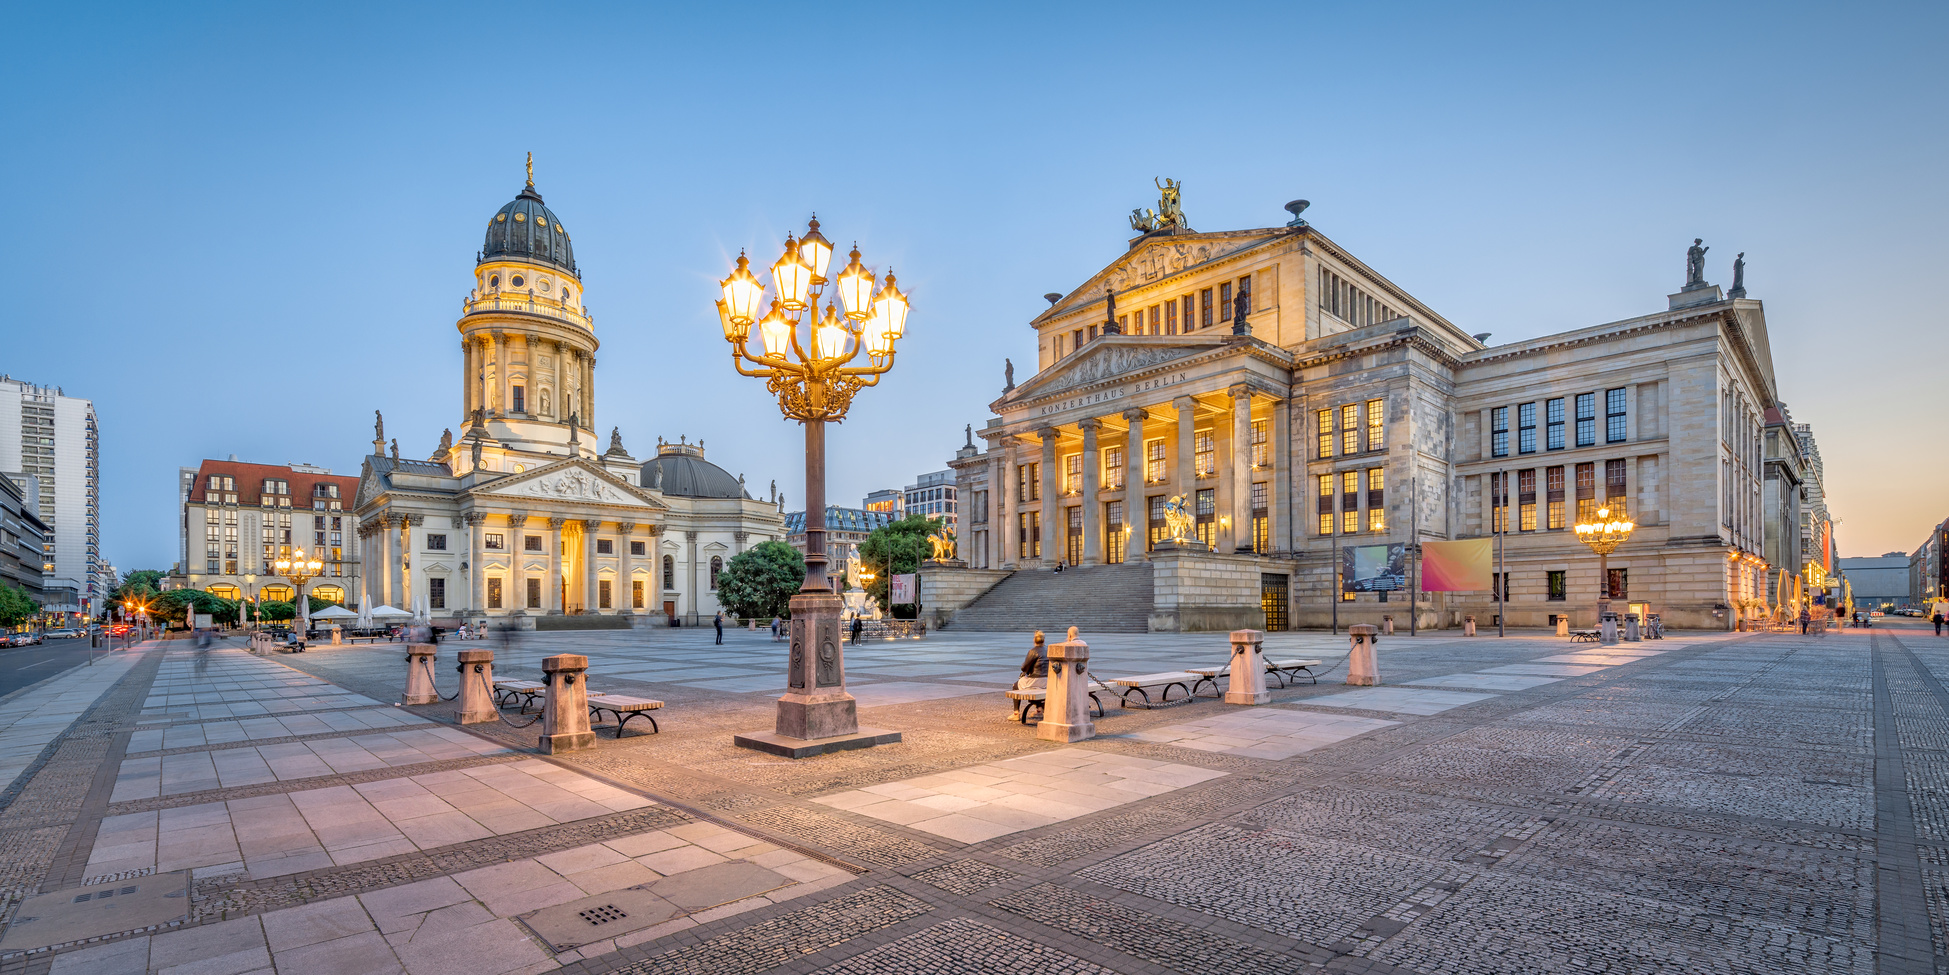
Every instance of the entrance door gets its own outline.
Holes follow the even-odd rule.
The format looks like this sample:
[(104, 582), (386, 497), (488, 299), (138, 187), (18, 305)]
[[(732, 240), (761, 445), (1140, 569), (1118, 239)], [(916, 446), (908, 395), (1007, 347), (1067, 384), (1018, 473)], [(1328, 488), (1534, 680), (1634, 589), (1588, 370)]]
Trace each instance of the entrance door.
[(677, 604), (673, 601), (665, 601), (663, 604), (663, 611), (666, 616), (674, 619), (677, 612)]
[(1070, 565), (1081, 564), (1084, 545), (1083, 514), (1081, 507), (1074, 506), (1066, 508), (1067, 531), (1066, 558)]
[(1289, 578), (1286, 574), (1262, 574), (1262, 590), (1261, 599), (1266, 631), (1286, 631), (1289, 627), (1288, 618)]

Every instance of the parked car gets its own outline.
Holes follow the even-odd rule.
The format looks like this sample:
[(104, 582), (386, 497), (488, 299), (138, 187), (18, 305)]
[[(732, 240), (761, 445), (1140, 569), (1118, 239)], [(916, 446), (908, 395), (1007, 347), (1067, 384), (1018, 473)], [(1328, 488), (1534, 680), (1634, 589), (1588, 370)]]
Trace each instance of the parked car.
[(79, 638), (84, 635), (81, 630), (64, 627), (47, 630), (44, 634), (46, 638), (63, 639), (68, 639)]
[(41, 644), (44, 638), (37, 632), (28, 631), (10, 634), (8, 640), (8, 646), (17, 647)]

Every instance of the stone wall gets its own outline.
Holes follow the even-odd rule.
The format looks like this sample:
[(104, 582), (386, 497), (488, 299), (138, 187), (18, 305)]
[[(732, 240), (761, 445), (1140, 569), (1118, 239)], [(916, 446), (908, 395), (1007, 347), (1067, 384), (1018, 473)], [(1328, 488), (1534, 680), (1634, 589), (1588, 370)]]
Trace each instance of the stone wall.
[(1154, 604), (1149, 626), (1151, 632), (1228, 631), (1238, 629), (1264, 629), (1265, 617), (1261, 602), (1261, 576), (1263, 571), (1275, 571), (1267, 560), (1251, 555), (1229, 555), (1204, 551), (1152, 551)]
[(920, 597), (923, 617), (930, 629), (938, 629), (952, 620), (955, 614), (1012, 574), (1012, 570), (962, 568), (924, 565), (919, 573)]

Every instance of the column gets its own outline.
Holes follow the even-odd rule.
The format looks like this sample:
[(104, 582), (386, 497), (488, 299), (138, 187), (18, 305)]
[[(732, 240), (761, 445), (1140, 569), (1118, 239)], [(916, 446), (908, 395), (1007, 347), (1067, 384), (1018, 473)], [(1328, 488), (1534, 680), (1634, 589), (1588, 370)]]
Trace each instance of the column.
[(470, 337), (463, 337), (461, 347), (463, 355), (463, 416), (470, 418), (473, 410), (475, 393), (474, 366), (474, 343)]
[[(1127, 564), (1141, 561), (1137, 556), (1146, 550), (1147, 539), (1146, 520), (1148, 516), (1145, 484), (1144, 431), (1148, 413), (1144, 408), (1132, 408), (1121, 414), (1128, 424), (1125, 451), (1126, 468), (1124, 512), (1132, 531), (1126, 536), (1124, 557)], [(1111, 531), (1119, 530), (1119, 526), (1110, 526)]]
[[(595, 518), (583, 521), (584, 530), (582, 543), (585, 566), (584, 593), (583, 604), (585, 612), (593, 614), (600, 612), (599, 565), (597, 555), (597, 538), (601, 522)], [(614, 594), (612, 585), (612, 610), (614, 605)]]
[(633, 566), (631, 550), (632, 536), (636, 526), (632, 523), (624, 522), (617, 525), (617, 556), (618, 564), (616, 601), (615, 605), (619, 614), (632, 616), (636, 611), (633, 595)]
[(701, 604), (697, 582), (697, 544), (698, 532), (694, 530), (685, 531), (687, 567), (686, 577), (687, 581), (687, 593), (693, 625), (697, 622), (697, 615), (701, 609)]
[(553, 396), (551, 404), (553, 411), (552, 419), (558, 422), (565, 420), (570, 410), (570, 405), (567, 399), (566, 371), (565, 358), (568, 351), (564, 343), (555, 342), (552, 347), (555, 358), (555, 373), (553, 383)]
[(1293, 487), (1291, 470), (1292, 450), (1290, 431), (1290, 420), (1293, 403), (1289, 400), (1274, 401), (1272, 409), (1271, 450), (1273, 466), (1268, 502), (1269, 507), (1268, 518), (1269, 549), (1274, 553), (1289, 553), (1295, 550), (1289, 521)]
[(469, 566), (468, 609), (483, 614), (486, 608), (486, 574), (484, 563), (483, 533), (482, 528), (485, 516), (480, 513), (470, 512), (465, 515), (468, 539)]
[(737, 531), (733, 533), (734, 541), (734, 556), (745, 551), (746, 543), (749, 537), (747, 532), (741, 531)]
[(412, 514), (402, 518), (400, 545), (403, 586), (400, 597), (405, 601), (399, 608), (410, 609), (413, 598), (417, 588), (410, 567), (413, 551), (414, 527), (424, 524), (424, 515)]
[(1173, 405), (1177, 410), (1177, 456), (1176, 460), (1177, 488), (1176, 493), (1182, 495), (1189, 506), (1195, 503), (1196, 472), (1194, 467), (1195, 451), (1195, 416), (1196, 400), (1189, 396), (1182, 396), (1173, 400)]
[(1011, 569), (1019, 567), (1020, 545), (1018, 521), (1019, 501), (1015, 482), (1017, 463), (1016, 446), (1011, 438), (1003, 437), (1000, 446), (1002, 457), (1001, 476), (997, 484), (1000, 499), (1001, 527), (1000, 568)]
[(1083, 433), (1082, 471), (1083, 475), (1082, 495), (1084, 544), (1082, 565), (1096, 565), (1102, 562), (1101, 515), (1098, 494), (1100, 476), (1098, 436), (1102, 421), (1094, 417), (1081, 420), (1078, 425)]
[(403, 589), (401, 577), (401, 561), (396, 552), (397, 540), (394, 529), (402, 520), (389, 515), (382, 519), (383, 570), (387, 581), (382, 594), (386, 605), (400, 608), (395, 603)]
[(512, 340), (508, 333), (500, 332), (496, 334), (497, 340), (497, 370), (495, 395), (498, 401), (498, 412), (506, 416), (512, 409)]
[(546, 580), (544, 584), (543, 605), (545, 612), (554, 615), (560, 615), (566, 611), (563, 601), (562, 550), (562, 528), (567, 519), (559, 517), (547, 518), (549, 533), (545, 541), (546, 569)]
[(373, 588), (372, 571), (377, 563), (373, 555), (370, 528), (364, 524), (358, 524), (357, 535), (359, 539), (360, 559), (359, 586), (361, 607), (371, 607), (372, 603)]
[(505, 543), (510, 568), (509, 577), (509, 591), (504, 593), (504, 609), (511, 613), (526, 613), (525, 528), (527, 517), (526, 512), (513, 512), (508, 515), (508, 534)]
[(1040, 467), (1040, 531), (1041, 557), (1043, 565), (1053, 565), (1056, 560), (1065, 557), (1063, 548), (1066, 543), (1066, 528), (1061, 525), (1061, 510), (1060, 483), (1057, 470), (1056, 448), (1059, 436), (1055, 428), (1045, 426), (1037, 431), (1042, 445)]
[(581, 415), (584, 427), (591, 430), (595, 429), (593, 389), (593, 371), (595, 359), (592, 353), (583, 353), (581, 358), (582, 364), (582, 375), (581, 394), (582, 404)]
[(1251, 494), (1252, 484), (1250, 432), (1252, 401), (1252, 391), (1246, 384), (1236, 384), (1228, 388), (1233, 413), (1230, 474), (1231, 486), (1231, 537), (1234, 551), (1247, 552), (1251, 551)]

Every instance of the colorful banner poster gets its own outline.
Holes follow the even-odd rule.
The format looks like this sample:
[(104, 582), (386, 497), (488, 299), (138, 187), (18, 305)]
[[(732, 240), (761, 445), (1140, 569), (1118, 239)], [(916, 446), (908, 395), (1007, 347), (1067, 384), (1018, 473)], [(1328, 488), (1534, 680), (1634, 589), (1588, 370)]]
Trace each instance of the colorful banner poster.
[(1421, 592), (1488, 591), (1493, 589), (1493, 538), (1459, 541), (1432, 541), (1422, 543)]
[(1406, 565), (1405, 544), (1395, 544), (1342, 547), (1342, 590), (1349, 593), (1394, 591), (1406, 588)]
[(889, 603), (894, 604), (911, 604), (917, 601), (915, 593), (916, 587), (916, 574), (896, 574), (891, 576), (890, 581)]

